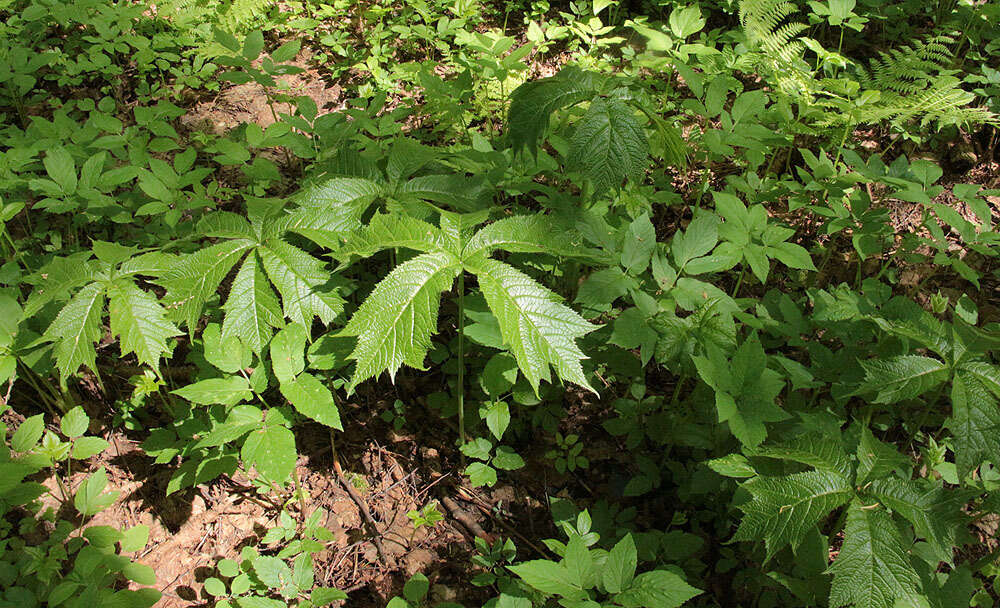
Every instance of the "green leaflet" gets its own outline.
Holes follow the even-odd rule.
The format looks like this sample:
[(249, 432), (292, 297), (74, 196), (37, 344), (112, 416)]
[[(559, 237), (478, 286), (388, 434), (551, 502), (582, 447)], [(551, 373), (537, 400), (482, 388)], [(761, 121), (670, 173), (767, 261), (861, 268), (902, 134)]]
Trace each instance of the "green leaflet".
[(927, 392), (948, 379), (949, 371), (943, 363), (935, 359), (913, 355), (904, 355), (887, 359), (878, 359), (861, 362), (865, 372), (865, 380), (859, 389), (860, 392), (877, 392), (874, 403), (894, 403), (916, 397)]
[(167, 344), (167, 338), (179, 335), (180, 331), (166, 319), (166, 312), (152, 293), (141, 290), (129, 280), (116, 280), (108, 288), (111, 334), (119, 336), (122, 354), (135, 353), (140, 363), (157, 369), (160, 358), (172, 350)]
[(221, 335), (223, 339), (232, 336), (238, 337), (256, 353), (260, 353), (269, 341), (272, 334), (272, 328), (280, 328), (283, 323), (283, 315), (279, 304), (258, 263), (256, 252), (247, 257), (233, 281), (228, 298), (223, 306), (225, 313)]
[(549, 367), (552, 366), (560, 377), (596, 392), (588, 383), (583, 373), (581, 361), (585, 356), (574, 341), (597, 328), (560, 302), (557, 295), (543, 287), (523, 273), (504, 263), (484, 258), (469, 269), (479, 278), (479, 284), (487, 303), (499, 322), (505, 344), (515, 357), (520, 368), (536, 392), (541, 380), (550, 381)]
[(908, 520), (912, 524), (917, 535), (923, 538), (930, 546), (940, 561), (949, 563), (953, 562), (953, 548), (958, 545), (959, 530), (966, 520), (962, 511), (962, 506), (971, 496), (970, 492), (946, 490), (940, 481), (935, 482), (905, 481), (890, 477), (874, 480), (869, 488), (871, 492), (884, 506)]
[(594, 182), (596, 193), (619, 190), (624, 179), (635, 180), (640, 179), (647, 165), (648, 153), (648, 144), (643, 130), (634, 116), (634, 110), (620, 99), (613, 98), (603, 99), (598, 98), (592, 101), (587, 112), (577, 123), (571, 142), (571, 150), (567, 163), (569, 167), (579, 171)]
[(443, 245), (439, 229), (431, 224), (405, 215), (380, 213), (373, 216), (368, 225), (353, 233), (336, 251), (334, 255), (339, 259), (346, 261), (352, 256), (368, 257), (382, 250), (394, 248), (401, 248), (424, 252), (429, 252), (440, 249)]
[(336, 291), (322, 286), (331, 279), (331, 274), (325, 270), (321, 262), (304, 251), (282, 240), (271, 239), (258, 249), (261, 261), (268, 277), (281, 295), (283, 315), (295, 323), (310, 325), (314, 317), (318, 317), (327, 324), (343, 311), (344, 301)]
[(512, 93), (508, 119), (508, 136), (515, 151), (527, 150), (533, 154), (536, 152), (539, 139), (544, 136), (553, 112), (591, 98), (599, 92), (599, 77), (595, 74), (569, 65), (554, 76), (522, 84)]
[(201, 250), (187, 257), (173, 268), (160, 277), (158, 283), (168, 290), (164, 298), (164, 305), (171, 313), (171, 317), (186, 324), (189, 333), (193, 333), (206, 303), (232, 268), (252, 245), (252, 241), (240, 239), (216, 244)]
[(381, 281), (355, 313), (341, 335), (358, 336), (358, 343), (350, 358), (358, 363), (348, 388), (350, 394), (358, 384), (386, 369), (392, 379), (403, 363), (418, 369), (423, 369), (425, 355), (430, 346), (430, 336), (436, 329), (441, 293), (449, 288), (461, 269), (459, 261), (447, 251), (423, 254), (400, 265)]
[(848, 509), (844, 543), (835, 561), (828, 571), (834, 575), (830, 597), (830, 605), (835, 608), (852, 604), (857, 608), (892, 608), (898, 600), (916, 597), (920, 580), (911, 565), (900, 534), (886, 511), (876, 504), (866, 505), (859, 499), (855, 499)]
[(959, 476), (963, 479), (985, 460), (993, 460), (1000, 451), (1000, 411), (996, 399), (976, 376), (960, 370), (953, 378), (951, 390), (952, 416), (946, 424), (954, 436), (956, 463)]
[(56, 363), (63, 381), (70, 375), (75, 373), (82, 365), (93, 371), (96, 371), (96, 352), (94, 343), (100, 339), (102, 334), (100, 321), (104, 305), (104, 289), (100, 284), (92, 283), (79, 291), (60, 312), (47, 330), (44, 337), (55, 342)]
[(756, 541), (763, 538), (766, 545), (768, 559), (787, 544), (796, 547), (810, 530), (834, 509), (848, 502), (854, 496), (854, 490), (849, 481), (839, 474), (826, 471), (810, 471), (782, 477), (756, 477), (744, 483), (742, 487), (751, 493), (752, 501), (740, 506), (745, 514), (733, 540), (746, 541)]

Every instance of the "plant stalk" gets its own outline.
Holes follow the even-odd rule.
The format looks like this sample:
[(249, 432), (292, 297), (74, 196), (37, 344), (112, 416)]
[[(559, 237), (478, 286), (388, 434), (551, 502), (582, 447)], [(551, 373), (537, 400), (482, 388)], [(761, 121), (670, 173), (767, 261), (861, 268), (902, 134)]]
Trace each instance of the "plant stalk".
[[(459, 275), (458, 282), (458, 386), (457, 390), (459, 438), (462, 446), (466, 444), (466, 437), (464, 421), (464, 374), (465, 370), (464, 351), (464, 328), (465, 324), (464, 313), (464, 272)], [(464, 466), (464, 453), (462, 459)]]

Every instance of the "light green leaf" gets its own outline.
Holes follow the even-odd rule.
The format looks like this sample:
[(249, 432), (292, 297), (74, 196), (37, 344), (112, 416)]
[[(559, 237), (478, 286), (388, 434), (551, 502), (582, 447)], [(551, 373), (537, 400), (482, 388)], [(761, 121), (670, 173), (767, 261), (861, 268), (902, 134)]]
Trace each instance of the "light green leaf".
[(546, 560), (533, 560), (514, 566), (507, 567), (523, 580), (527, 585), (544, 593), (555, 594), (567, 599), (584, 599), (588, 594), (575, 582), (568, 569), (561, 564)]
[(223, 306), (225, 313), (221, 334), (223, 339), (234, 335), (255, 352), (259, 354), (270, 340), (273, 328), (282, 327), (283, 317), (280, 306), (272, 289), (259, 266), (256, 254), (251, 254), (247, 258), (233, 281), (227, 301)]
[(145, 364), (157, 370), (162, 356), (170, 353), (172, 349), (167, 343), (168, 339), (181, 333), (175, 326), (166, 319), (166, 313), (153, 294), (142, 290), (129, 280), (116, 280), (108, 288), (111, 333), (120, 337), (120, 346), (122, 354), (135, 353), (140, 364)]
[(73, 447), (71, 453), (71, 457), (78, 460), (84, 460), (89, 458), (104, 451), (109, 445), (108, 441), (99, 437), (82, 437), (73, 442)]
[(511, 417), (509, 407), (507, 403), (502, 401), (498, 401), (491, 404), (487, 409), (485, 419), (487, 426), (496, 439), (501, 439), (509, 424)]
[(450, 287), (460, 270), (457, 258), (445, 252), (423, 254), (400, 265), (381, 281), (355, 313), (341, 334), (358, 337), (358, 343), (350, 358), (358, 363), (348, 388), (349, 393), (363, 381), (385, 371), (393, 378), (402, 364), (423, 370), (425, 356), (430, 346), (430, 337), (436, 329), (441, 293)]
[(734, 537), (737, 541), (765, 541), (768, 559), (789, 543), (794, 548), (803, 540), (808, 532), (834, 509), (848, 502), (854, 496), (854, 489), (842, 475), (827, 471), (809, 471), (782, 477), (755, 477), (741, 486), (752, 495), (752, 500), (740, 506), (745, 515)]
[(615, 596), (615, 602), (626, 608), (677, 608), (695, 596), (699, 595), (702, 591), (690, 585), (676, 573), (664, 570), (655, 570), (641, 574), (635, 578), (629, 588)]
[(159, 280), (159, 284), (168, 289), (163, 301), (165, 306), (171, 313), (171, 318), (185, 322), (191, 334), (197, 326), (206, 302), (214, 295), (221, 282), (237, 262), (253, 244), (250, 240), (233, 240), (213, 245), (181, 259), (174, 268), (165, 273)]
[(865, 505), (856, 498), (848, 510), (844, 543), (834, 563), (829, 569), (833, 576), (830, 598), (830, 607), (837, 608), (851, 604), (857, 608), (891, 608), (897, 600), (916, 597), (918, 591), (919, 577), (910, 564), (909, 559), (900, 534), (886, 511), (877, 505)]
[(646, 270), (649, 264), (657, 243), (655, 229), (647, 214), (642, 214), (630, 224), (626, 233), (621, 258), (621, 264), (630, 275), (637, 276)]
[(102, 466), (81, 483), (74, 498), (74, 505), (78, 512), (85, 516), (91, 516), (108, 507), (117, 499), (120, 493), (116, 491), (103, 493), (107, 483), (106, 469)]
[(267, 425), (262, 428), (252, 432), (247, 436), (241, 451), (241, 457), (245, 462), (254, 466), (258, 472), (282, 485), (288, 479), (294, 469), (297, 457), (294, 435), (290, 430), (282, 426), (274, 425)]
[(11, 439), (11, 448), (16, 452), (26, 452), (32, 449), (37, 445), (43, 434), (45, 429), (44, 414), (38, 414), (24, 420), (17, 429)]
[(102, 337), (101, 324), (101, 317), (104, 305), (104, 291), (102, 286), (93, 282), (79, 291), (63, 308), (49, 327), (45, 334), (47, 340), (55, 341), (56, 364), (59, 369), (62, 380), (77, 371), (82, 365), (93, 371), (96, 371), (96, 351), (94, 343)]
[(304, 370), (305, 366), (304, 352), (308, 338), (306, 329), (303, 325), (296, 323), (287, 326), (275, 335), (270, 344), (269, 349), (273, 372), (278, 381), (283, 384), (290, 381)]
[(60, 430), (68, 437), (72, 439), (82, 436), (88, 429), (90, 421), (89, 417), (81, 406), (77, 406), (67, 412), (60, 421)]
[(637, 550), (631, 534), (626, 534), (610, 551), (602, 571), (603, 582), (607, 591), (612, 594), (616, 594), (630, 586), (634, 577), (637, 564)]
[(683, 8), (675, 8), (671, 13), (669, 17), (669, 25), (674, 35), (681, 39), (684, 39), (702, 30), (706, 24), (706, 19), (702, 17), (700, 9), (696, 3)]
[(74, 160), (68, 151), (64, 148), (60, 146), (48, 150), (43, 160), (43, 164), (49, 177), (57, 184), (65, 195), (73, 195), (76, 191), (78, 182)]
[(593, 391), (583, 373), (581, 362), (585, 357), (575, 340), (598, 328), (558, 301), (559, 297), (523, 273), (504, 263), (489, 259), (482, 259), (469, 267), (477, 276), (483, 295), (498, 321), (506, 346), (515, 357), (522, 372), (537, 393), (540, 380), (550, 381), (550, 365), (563, 380), (571, 382)]
[(299, 413), (326, 426), (339, 430), (343, 430), (337, 406), (330, 390), (311, 374), (302, 374), (292, 380), (284, 382), (280, 385), (280, 391)]
[(801, 246), (790, 242), (781, 242), (768, 248), (767, 252), (769, 256), (775, 258), (790, 268), (816, 271), (816, 268), (807, 250)]
[(239, 376), (230, 376), (225, 378), (213, 378), (196, 382), (175, 390), (171, 392), (195, 404), (209, 405), (218, 404), (233, 405), (251, 398), (252, 394), (247, 380)]

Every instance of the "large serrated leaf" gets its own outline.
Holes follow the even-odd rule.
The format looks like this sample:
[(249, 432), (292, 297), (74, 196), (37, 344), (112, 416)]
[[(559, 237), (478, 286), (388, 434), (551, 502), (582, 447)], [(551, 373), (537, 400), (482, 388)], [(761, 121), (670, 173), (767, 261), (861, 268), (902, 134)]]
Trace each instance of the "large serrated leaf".
[(484, 258), (473, 262), (470, 268), (477, 276), (483, 294), (499, 325), (506, 345), (517, 361), (519, 367), (537, 393), (541, 380), (550, 381), (550, 366), (555, 369), (559, 377), (593, 391), (583, 373), (581, 362), (585, 357), (575, 340), (598, 328), (561, 303), (558, 296), (525, 274), (502, 262)]
[(260, 258), (267, 275), (276, 287), (281, 295), (283, 314), (292, 321), (307, 326), (311, 325), (314, 316), (318, 316), (323, 322), (329, 324), (343, 310), (344, 300), (333, 287), (323, 287), (331, 279), (331, 273), (323, 269), (323, 263), (304, 251), (284, 241), (275, 239), (258, 248)]
[(367, 226), (351, 235), (344, 244), (335, 251), (334, 255), (339, 259), (345, 260), (352, 256), (368, 257), (382, 250), (394, 248), (408, 249), (423, 252), (429, 252), (441, 249), (442, 238), (439, 229), (430, 223), (404, 215), (392, 214), (376, 214), (371, 219)]
[(785, 545), (797, 546), (811, 529), (834, 509), (848, 502), (854, 495), (854, 489), (842, 475), (828, 471), (810, 471), (782, 477), (756, 477), (741, 486), (751, 494), (752, 500), (739, 507), (746, 513), (733, 539), (743, 541), (765, 540), (768, 560)]
[(553, 112), (591, 98), (599, 92), (600, 75), (571, 66), (563, 69), (554, 76), (522, 84), (512, 92), (508, 118), (508, 134), (512, 146), (516, 152), (527, 150), (534, 154), (537, 149), (539, 139), (545, 135)]
[(848, 509), (844, 543), (835, 561), (829, 569), (833, 576), (830, 598), (830, 607), (837, 608), (851, 604), (857, 608), (892, 608), (900, 600), (916, 597), (920, 579), (911, 565), (900, 534), (888, 513), (877, 505), (866, 505), (856, 498)]
[(172, 351), (167, 344), (168, 339), (180, 334), (179, 329), (166, 319), (166, 312), (153, 295), (140, 289), (129, 280), (116, 280), (108, 288), (111, 333), (120, 337), (120, 347), (122, 354), (135, 353), (139, 362), (156, 369), (162, 356)]
[(1000, 453), (1000, 409), (995, 398), (980, 379), (964, 370), (960, 370), (953, 378), (951, 390), (952, 414), (947, 424), (953, 435), (956, 465), (959, 476), (963, 479), (985, 460), (995, 461)]
[(543, 215), (520, 215), (496, 221), (478, 231), (465, 245), (463, 257), (468, 258), (481, 253), (487, 255), (497, 249), (513, 252), (536, 253), (547, 253), (552, 255), (577, 256), (586, 251), (582, 245), (582, 239), (576, 234), (557, 228), (551, 218)]
[(457, 259), (447, 252), (424, 253), (400, 265), (380, 282), (352, 317), (341, 334), (358, 337), (358, 343), (350, 357), (358, 363), (348, 388), (349, 392), (365, 380), (386, 370), (392, 379), (403, 364), (419, 369), (423, 368), (425, 356), (430, 346), (430, 336), (436, 329), (441, 293), (449, 287), (461, 269)]
[(253, 244), (250, 240), (232, 240), (214, 245), (197, 252), (178, 261), (177, 265), (161, 277), (158, 283), (168, 290), (163, 301), (172, 318), (186, 323), (189, 332), (193, 333), (206, 303), (216, 291), (222, 281), (232, 268)]
[(104, 306), (104, 287), (97, 283), (91, 283), (79, 291), (60, 312), (45, 333), (45, 338), (55, 342), (56, 364), (63, 380), (83, 366), (95, 372), (96, 351), (94, 343), (101, 338), (101, 318)]
[(254, 253), (248, 256), (234, 280), (227, 300), (223, 307), (225, 314), (221, 335), (223, 339), (233, 335), (239, 338), (256, 353), (260, 354), (272, 336), (272, 328), (282, 327), (283, 319), (282, 311), (275, 295), (257, 261), (257, 255)]
[(648, 144), (643, 130), (634, 116), (634, 110), (622, 101), (616, 98), (594, 99), (587, 112), (576, 124), (576, 130), (573, 134), (568, 162), (569, 167), (582, 173), (594, 183), (596, 193), (619, 190), (624, 180), (635, 180), (640, 179), (648, 164)]
[(917, 535), (923, 538), (931, 548), (939, 561), (950, 563), (953, 561), (953, 552), (957, 542), (959, 530), (965, 520), (962, 508), (964, 504), (971, 496), (968, 491), (950, 491), (945, 489), (940, 481), (934, 482), (927, 480), (902, 480), (895, 478), (884, 478), (873, 481), (869, 490), (883, 505), (910, 521)]
[(860, 362), (865, 371), (865, 379), (858, 392), (877, 392), (874, 402), (886, 404), (914, 398), (927, 392), (947, 380), (949, 372), (946, 366), (936, 359), (914, 355), (904, 355), (885, 359), (877, 359)]
[(446, 205), (457, 211), (470, 212), (481, 209), (484, 205), (484, 180), (480, 177), (469, 177), (459, 174), (443, 174), (422, 176), (413, 178), (398, 186), (395, 195), (401, 197), (406, 196), (435, 202)]

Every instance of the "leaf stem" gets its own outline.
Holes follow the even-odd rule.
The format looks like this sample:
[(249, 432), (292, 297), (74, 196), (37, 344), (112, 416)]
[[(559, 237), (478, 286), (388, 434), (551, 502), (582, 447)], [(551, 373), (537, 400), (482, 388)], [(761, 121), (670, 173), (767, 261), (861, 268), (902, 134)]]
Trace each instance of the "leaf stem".
[[(465, 324), (464, 313), (464, 272), (459, 274), (458, 283), (458, 387), (457, 391), (458, 407), (458, 416), (459, 436), (462, 447), (466, 442), (466, 437), (464, 421), (464, 374), (465, 370), (464, 351), (464, 328)], [(462, 454), (462, 463), (464, 467), (464, 454)]]

